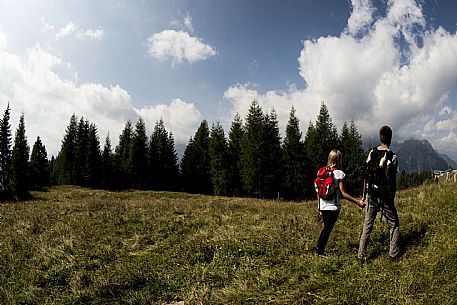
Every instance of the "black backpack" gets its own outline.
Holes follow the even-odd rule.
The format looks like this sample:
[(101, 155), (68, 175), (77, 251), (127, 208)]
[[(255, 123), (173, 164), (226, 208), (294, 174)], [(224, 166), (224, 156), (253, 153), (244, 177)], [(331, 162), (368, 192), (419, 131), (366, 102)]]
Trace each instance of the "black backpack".
[(368, 193), (373, 196), (377, 197), (390, 198), (395, 194), (396, 188), (396, 173), (397, 171), (396, 164), (394, 164), (393, 159), (395, 155), (392, 151), (388, 150), (380, 150), (374, 147), (370, 153), (370, 159), (367, 164), (367, 175), (366, 179), (368, 184)]

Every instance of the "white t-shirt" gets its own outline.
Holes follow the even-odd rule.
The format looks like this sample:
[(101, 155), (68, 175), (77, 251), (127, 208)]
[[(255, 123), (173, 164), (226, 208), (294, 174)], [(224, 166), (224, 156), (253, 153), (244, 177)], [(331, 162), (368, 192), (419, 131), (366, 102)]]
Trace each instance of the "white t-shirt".
[(335, 198), (327, 200), (320, 198), (320, 210), (335, 211), (339, 210), (341, 209), (340, 198), (341, 195), (339, 189), (339, 182), (343, 180), (345, 176), (345, 173), (341, 170), (334, 170), (333, 172), (334, 178), (334, 182), (336, 189), (337, 187), (336, 200), (335, 199)]

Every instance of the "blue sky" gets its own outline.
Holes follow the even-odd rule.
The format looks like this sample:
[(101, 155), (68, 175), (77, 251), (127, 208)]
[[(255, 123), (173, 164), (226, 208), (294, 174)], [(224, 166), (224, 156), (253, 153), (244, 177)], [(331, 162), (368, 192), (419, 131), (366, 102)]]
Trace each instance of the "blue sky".
[(325, 102), (338, 129), (346, 121), (354, 120), (364, 137), (375, 135), (381, 125), (390, 124), (397, 139), (415, 138), (428, 139), (436, 149), (457, 159), (457, 13), (457, 1), (376, 0), (326, 1), (221, 0), (101, 1), (39, 1), (0, 0), (0, 105), (2, 111), (9, 101), (13, 112), (12, 125), (14, 129), (21, 113), (25, 114), (27, 132), (30, 143), (40, 135), (50, 154), (56, 154), (71, 114), (82, 116), (98, 125), (102, 144), (108, 132), (114, 145), (127, 119), (135, 122), (141, 115), (150, 131), (160, 117), (179, 143), (185, 143), (204, 118), (211, 123), (219, 120), (227, 129), (236, 112), (244, 117), (252, 100), (256, 99), (267, 112), (275, 108), (283, 132), (291, 106), (295, 107), (304, 133), (309, 122), (316, 119), (321, 102)]

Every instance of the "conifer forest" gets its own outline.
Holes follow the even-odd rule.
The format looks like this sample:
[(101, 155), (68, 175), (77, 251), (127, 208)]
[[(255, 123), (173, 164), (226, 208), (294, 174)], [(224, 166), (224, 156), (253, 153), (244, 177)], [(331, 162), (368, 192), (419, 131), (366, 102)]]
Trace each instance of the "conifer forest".
[(26, 123), (23, 114), (13, 136), (10, 124), (10, 104), (6, 108), (0, 121), (0, 184), (3, 198), (28, 199), (31, 190), (39, 190), (54, 185), (71, 185), (110, 190), (122, 190), (131, 189), (165, 191), (181, 191), (200, 194), (249, 197), (272, 199), (301, 200), (315, 197), (313, 182), (318, 168), (326, 165), (328, 153), (335, 147), (343, 152), (343, 169), (347, 176), (346, 189), (351, 194), (360, 195), (362, 190), (366, 152), (362, 145), (362, 139), (354, 122), (344, 123), (339, 134), (326, 106), (322, 104), (316, 122), (309, 122), (306, 134), (302, 134), (295, 110), (291, 109), (283, 140), (280, 134), (277, 117), (274, 110), (265, 113), (257, 102), (253, 101), (245, 118), (235, 115), (227, 135), (219, 122), (209, 124), (205, 119), (188, 142), (181, 160), (177, 157), (173, 134), (166, 129), (162, 120), (156, 122), (151, 135), (147, 135), (145, 123), (141, 117), (135, 124), (128, 120), (120, 135), (117, 146), (113, 147), (108, 135), (104, 140), (103, 147), (98, 134), (97, 126), (84, 118), (72, 115), (63, 136), (60, 151), (49, 159), (43, 140), (38, 136), (31, 149), (26, 136)]

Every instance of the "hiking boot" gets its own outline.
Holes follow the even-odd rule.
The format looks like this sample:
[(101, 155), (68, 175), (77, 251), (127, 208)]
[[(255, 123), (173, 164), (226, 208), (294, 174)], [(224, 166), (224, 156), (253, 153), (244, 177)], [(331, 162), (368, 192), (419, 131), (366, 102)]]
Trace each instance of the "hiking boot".
[(327, 257), (327, 255), (325, 255), (323, 251), (319, 251), (318, 247), (315, 247), (311, 249), (311, 253), (320, 257)]
[(401, 259), (401, 255), (397, 255), (395, 256), (389, 256), (389, 260), (393, 262), (399, 261)]

